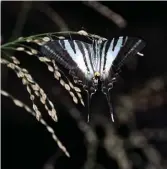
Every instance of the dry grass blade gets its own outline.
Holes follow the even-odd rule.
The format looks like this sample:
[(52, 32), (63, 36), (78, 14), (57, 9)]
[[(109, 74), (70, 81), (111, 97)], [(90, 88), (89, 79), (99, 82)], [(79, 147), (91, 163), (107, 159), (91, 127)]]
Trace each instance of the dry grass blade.
[[(79, 88), (75, 87), (65, 75), (59, 68), (56, 64), (54, 60), (50, 60), (45, 57), (38, 57), (39, 60), (47, 65), (49, 71), (54, 73), (54, 78), (59, 81), (61, 85), (65, 88), (73, 99), (74, 103), (77, 104), (78, 102), (78, 100), (76, 96), (75, 97), (75, 93), (76, 93), (82, 105), (84, 106), (83, 98), (82, 97), (80, 93), (81, 92)], [(67, 83), (61, 78), (62, 76), (66, 79), (68, 83)], [(73, 93), (71, 89), (75, 90), (74, 91)], [(52, 62), (52, 66), (51, 64)]]
[[(47, 124), (45, 120), (41, 117), (39, 120), (40, 123), (45, 126), (48, 132), (51, 133), (52, 137), (57, 144), (60, 149), (65, 153), (67, 157), (70, 157), (70, 155), (66, 149), (66, 148), (57, 137), (53, 129)], [(34, 111), (21, 101), (17, 99), (5, 91), (1, 90), (0, 89), (1, 95), (2, 95), (11, 99), (15, 105), (19, 107), (24, 108), (27, 112), (36, 117), (36, 113)]]
[(137, 131), (136, 132), (132, 132), (132, 133), (129, 138), (129, 139), (131, 146), (136, 146), (134, 147), (142, 148), (142, 149), (151, 165), (153, 165), (153, 168), (158, 169), (163, 169), (161, 165), (161, 157), (160, 155), (152, 145), (148, 144), (146, 139), (142, 133)]
[[(80, 93), (81, 91), (78, 87), (74, 86), (64, 73), (59, 68), (56, 64), (54, 60), (50, 60), (49, 58), (45, 57), (39, 57), (38, 54), (40, 53), (37, 50), (26, 45), (26, 46), (20, 43), (19, 42), (19, 46), (15, 49), (14, 47), (13, 50), (15, 50), (25, 52), (26, 54), (31, 55), (37, 56), (37, 57), (41, 63), (42, 62), (45, 63), (47, 66), (49, 71), (54, 73), (54, 78), (59, 81), (62, 86), (68, 91), (73, 100), (75, 104), (78, 104), (78, 99), (82, 105), (85, 106), (84, 103), (82, 96)], [(27, 38), (27, 42), (33, 42), (40, 46), (41, 45), (49, 41), (51, 41), (51, 38), (46, 36), (36, 39), (33, 39)], [(62, 79), (64, 78), (68, 83), (67, 83)], [(58, 38), (60, 38), (59, 36)]]
[[(23, 84), (26, 88), (30, 96), (30, 100), (32, 101), (33, 108), (36, 113), (36, 117), (38, 121), (39, 120), (41, 116), (41, 113), (35, 103), (34, 104), (35, 94), (38, 97), (40, 97), (40, 100), (43, 104), (45, 108), (48, 112), (48, 113), (54, 121), (57, 121), (57, 118), (56, 111), (53, 104), (48, 98), (43, 89), (36, 83), (32, 77), (28, 72), (27, 70), (20, 67), (16, 64), (15, 64), (13, 60), (13, 63), (5, 59), (1, 59), (1, 63), (7, 65), (7, 67), (11, 69), (15, 72), (18, 77), (19, 78), (21, 79)], [(49, 109), (47, 105), (46, 101), (47, 99), (49, 106), (50, 104), (51, 109)], [(33, 92), (35, 93), (32, 93)]]

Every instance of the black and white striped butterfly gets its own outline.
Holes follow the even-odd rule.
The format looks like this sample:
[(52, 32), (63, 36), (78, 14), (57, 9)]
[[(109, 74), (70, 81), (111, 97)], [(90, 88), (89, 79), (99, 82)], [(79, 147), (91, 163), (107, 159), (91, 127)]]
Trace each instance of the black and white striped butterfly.
[(145, 46), (145, 42), (141, 39), (133, 37), (125, 37), (120, 37), (109, 40), (102, 38), (95, 37), (91, 39), (89, 37), (85, 40), (79, 40), (76, 38), (72, 38), (74, 39), (69, 38), (54, 40), (47, 42), (41, 47), (41, 53), (46, 56), (52, 58), (61, 65), (68, 70), (70, 75), (72, 75), (73, 79), (75, 83), (81, 85), (86, 92), (88, 97), (87, 101), (88, 113), (88, 120), (89, 122), (90, 106), (90, 101), (93, 94), (99, 89), (104, 93), (107, 99), (111, 116), (113, 122), (114, 120), (114, 115), (110, 98), (109, 90), (113, 88), (113, 84), (117, 79), (121, 67), (125, 62), (127, 58), (132, 57), (140, 52)]

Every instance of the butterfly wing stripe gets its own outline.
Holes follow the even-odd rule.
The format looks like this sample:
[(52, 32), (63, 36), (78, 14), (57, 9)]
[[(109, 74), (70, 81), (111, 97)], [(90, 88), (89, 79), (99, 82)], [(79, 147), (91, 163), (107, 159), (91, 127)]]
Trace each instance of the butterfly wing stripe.
[(101, 43), (100, 48), (99, 55), (100, 53), (100, 59), (99, 72), (103, 73), (101, 71), (102, 60), (103, 54), (103, 50), (105, 42), (105, 41)]
[(95, 71), (93, 65), (92, 61), (93, 49), (92, 45), (88, 45), (85, 43), (84, 42), (85, 49), (88, 53), (87, 57), (88, 55), (87, 60), (89, 64), (87, 65), (90, 65), (91, 68), (89, 69), (93, 71), (93, 75)]
[(86, 53), (85, 52), (87, 51), (84, 50), (84, 46), (82, 45), (83, 43), (79, 41), (76, 41), (77, 44), (82, 54), (82, 56), (84, 60), (85, 65), (88, 71), (90, 71), (89, 66), (88, 68), (88, 64), (86, 58)]
[(97, 49), (96, 51), (97, 46), (96, 45), (96, 41), (93, 40), (93, 45), (92, 43), (93, 50), (92, 54), (93, 53), (92, 57), (93, 65), (95, 63), (95, 59), (97, 54)]
[[(62, 48), (64, 51), (65, 49), (65, 44), (63, 40), (59, 40), (57, 41)], [(55, 42), (56, 44), (56, 41)]]
[(49, 57), (54, 59), (61, 64), (65, 66), (64, 67), (68, 69), (72, 69), (74, 66), (67, 63), (69, 62), (67, 62), (61, 57), (56, 53), (52, 49), (50, 46), (50, 44), (46, 45), (45, 45), (41, 47), (41, 51), (42, 55)]
[(85, 60), (87, 64), (88, 69), (91, 75), (93, 75), (94, 72), (93, 71), (90, 59), (91, 55), (91, 51), (92, 45), (86, 43), (82, 43), (80, 44), (84, 47), (83, 48), (85, 55)]
[(101, 42), (97, 44), (97, 54), (98, 52), (97, 61), (97, 65), (96, 70), (100, 72), (101, 58), (101, 54), (100, 56), (101, 50), (100, 52), (101, 48), (102, 42)]
[(110, 40), (106, 41), (106, 44), (104, 54), (104, 59), (103, 70), (107, 69), (106, 68), (107, 54), (110, 47), (112, 48), (113, 47), (114, 39), (113, 37), (112, 41)]
[(92, 57), (93, 65), (95, 71), (98, 70), (98, 46), (99, 48), (98, 43), (97, 41), (94, 41), (93, 46), (93, 51), (92, 55), (93, 53)]
[(74, 43), (75, 42), (77, 41), (68, 40), (70, 41), (68, 41), (71, 47), (71, 50), (72, 48), (74, 52), (76, 55), (76, 49)]
[(107, 60), (106, 58), (106, 72), (109, 72), (111, 67), (112, 66), (114, 61), (118, 54), (118, 53), (121, 49), (123, 42), (123, 37), (120, 37), (117, 41), (117, 42), (114, 48), (113, 47), (114, 41), (111, 42), (113, 43), (111, 43), (107, 53), (106, 56)]
[(74, 61), (76, 62), (78, 66), (83, 72), (83, 73), (87, 72), (87, 67), (86, 67), (83, 55), (82, 51), (80, 50), (75, 40), (74, 42), (76, 50), (76, 54), (75, 57), (76, 57)]
[(101, 73), (102, 75), (105, 68), (104, 64), (105, 65), (104, 63), (106, 59), (105, 48), (106, 50), (107, 41), (105, 41), (103, 47), (102, 49), (101, 47), (101, 52), (102, 50), (101, 55)]

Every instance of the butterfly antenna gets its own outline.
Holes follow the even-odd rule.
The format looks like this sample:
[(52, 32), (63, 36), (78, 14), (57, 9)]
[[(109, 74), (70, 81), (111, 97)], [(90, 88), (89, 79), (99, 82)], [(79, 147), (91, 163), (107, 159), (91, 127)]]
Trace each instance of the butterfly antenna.
[(73, 40), (69, 31), (69, 36), (72, 42), (72, 40)]

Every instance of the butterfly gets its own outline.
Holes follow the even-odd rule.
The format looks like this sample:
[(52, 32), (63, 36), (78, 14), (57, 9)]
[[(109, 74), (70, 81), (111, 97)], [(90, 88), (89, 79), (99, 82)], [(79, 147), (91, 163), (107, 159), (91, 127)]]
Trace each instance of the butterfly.
[(87, 121), (89, 121), (90, 109), (90, 102), (93, 94), (95, 94), (97, 90), (101, 90), (106, 97), (109, 107), (111, 118), (113, 122), (115, 121), (114, 116), (114, 112), (112, 106), (110, 95), (110, 91), (113, 87), (113, 83), (116, 82), (118, 76), (121, 70), (122, 65), (124, 65), (127, 59), (132, 57), (140, 52), (145, 46), (145, 42), (141, 39), (136, 37), (121, 36), (119, 37), (114, 37), (111, 39), (106, 39), (99, 37), (87, 38), (83, 39), (75, 38), (53, 39), (50, 41), (43, 44), (40, 49), (40, 52), (44, 55), (53, 59), (62, 66), (69, 71), (69, 75), (73, 77), (74, 82), (82, 87), (87, 94), (87, 102), (88, 112)]

